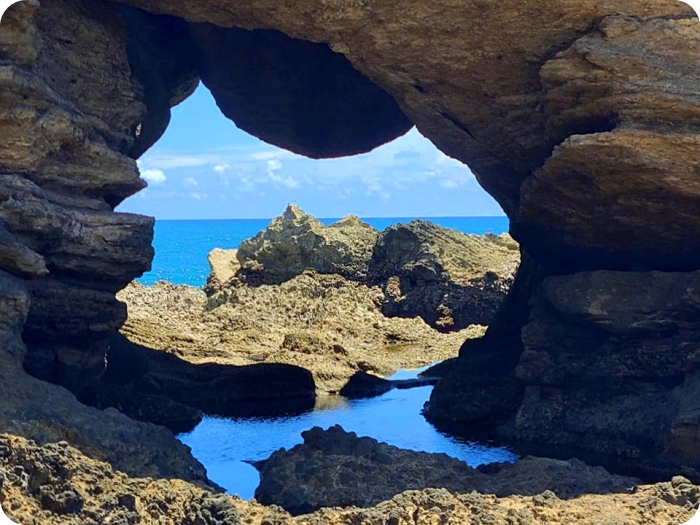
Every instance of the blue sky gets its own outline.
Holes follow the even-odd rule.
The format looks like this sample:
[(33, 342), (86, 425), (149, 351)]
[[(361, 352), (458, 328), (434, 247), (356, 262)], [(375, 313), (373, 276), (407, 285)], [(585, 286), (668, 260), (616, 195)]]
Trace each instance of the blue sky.
[(208, 90), (202, 86), (192, 96), (174, 109), (170, 126), (160, 141), (138, 161), (142, 176), (150, 186), (123, 203), (118, 210), (154, 216), (158, 219), (206, 219), (269, 218), (279, 215), (290, 201), (318, 217), (339, 217), (351, 213), (364, 217), (498, 216), (504, 214), (497, 203), (481, 189), (470, 170), (461, 163), (444, 155), (414, 129), (407, 134), (366, 154), (338, 159), (315, 160), (294, 154), (263, 142), (240, 130), (221, 114)]

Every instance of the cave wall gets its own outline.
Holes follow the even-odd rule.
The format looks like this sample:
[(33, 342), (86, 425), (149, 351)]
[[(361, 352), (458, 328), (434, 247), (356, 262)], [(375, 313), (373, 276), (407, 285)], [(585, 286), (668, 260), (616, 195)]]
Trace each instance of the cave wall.
[[(0, 244), (0, 267), (28, 296), (26, 321), (15, 321), (30, 349), (25, 365), (38, 376), (79, 390), (103, 371), (108, 336), (120, 326), (126, 312), (113, 293), (150, 267), (153, 219), (114, 212), (116, 204), (145, 186), (134, 162), (166, 128), (171, 106), (189, 96), (201, 74), (225, 114), (265, 140), (318, 158), (363, 151), (404, 132), (412, 123), (445, 153), (467, 164), (511, 218), (513, 234), (523, 247), (525, 261), (508, 302), (484, 341), (465, 346), (457, 366), (434, 391), (429, 417), (492, 431), (507, 439), (565, 445), (627, 458), (652, 470), (700, 466), (700, 422), (692, 400), (697, 378), (698, 319), (694, 293), (700, 261), (700, 90), (700, 30), (694, 11), (684, 3), (666, 0), (538, 0), (524, 4), (491, 1), (305, 0), (284, 4), (274, 0), (225, 1), (125, 0), (117, 4), (77, 0), (18, 3), (0, 29)], [(283, 126), (269, 120), (268, 82), (284, 86), (286, 80), (308, 104), (323, 84), (322, 112), (306, 134), (289, 96), (273, 100), (286, 119)], [(287, 79), (278, 67), (292, 51), (313, 66), (309, 75)], [(331, 141), (320, 143), (318, 127), (338, 122)], [(374, 102), (365, 107), (338, 78), (350, 83)], [(258, 50), (252, 63), (242, 60), (240, 45)], [(382, 116), (368, 126), (356, 117), (364, 112)], [(257, 68), (265, 73), (264, 81), (249, 79)], [(342, 148), (349, 130), (358, 142)]]
[(499, 201), (511, 220), (511, 231), (523, 248), (525, 261), (508, 302), (483, 341), (465, 344), (456, 367), (434, 391), (427, 414), (433, 421), (496, 434), (507, 441), (560, 446), (622, 458), (640, 471), (658, 474), (684, 466), (698, 479), (700, 430), (696, 407), (689, 397), (695, 388), (700, 324), (694, 302), (695, 273), (700, 267), (700, 66), (700, 29), (695, 13), (684, 3), (665, 0), (639, 1), (560, 0), (523, 3), (439, 0), (433, 2), (306, 0), (282, 5), (274, 0), (176, 2), (172, 0), (121, 0), (154, 12), (176, 15), (194, 24), (209, 23), (225, 28), (276, 29), (292, 37), (322, 43), (345, 56), (355, 68), (390, 94), (417, 128), (447, 154), (471, 166), (481, 185)]

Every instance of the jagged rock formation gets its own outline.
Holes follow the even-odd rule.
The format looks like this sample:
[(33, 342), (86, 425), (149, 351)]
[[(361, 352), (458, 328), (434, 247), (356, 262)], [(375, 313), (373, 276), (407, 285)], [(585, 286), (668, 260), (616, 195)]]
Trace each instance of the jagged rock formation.
[(289, 205), (281, 216), (273, 220), (267, 228), (251, 239), (242, 242), (236, 254), (241, 268), (237, 274), (244, 282), (252, 284), (278, 284), (311, 269), (324, 274), (337, 274), (356, 280), (363, 280), (368, 275), (367, 265), (378, 234), (376, 230), (353, 215), (326, 227), (314, 217), (305, 213), (295, 205)]
[[(571, 422), (565, 438), (551, 437), (542, 418), (529, 422), (544, 394), (538, 380), (523, 376), (529, 344), (527, 332), (518, 333), (527, 320), (530, 299), (538, 303), (540, 280), (556, 274), (578, 283), (577, 272), (607, 270), (625, 272), (688, 272), (700, 269), (697, 174), (700, 163), (698, 107), (700, 32), (695, 14), (687, 4), (668, 0), (612, 2), (603, 6), (593, 0), (545, 2), (509, 9), (490, 4), (456, 4), (447, 0), (414, 4), (409, 9), (401, 2), (334, 2), (323, 4), (307, 0), (283, 7), (273, 0), (231, 5), (222, 11), (214, 0), (202, 0), (185, 5), (171, 0), (125, 0), (148, 9), (221, 26), (280, 30), (292, 37), (331, 44), (331, 48), (344, 54), (354, 67), (392, 95), (412, 122), (446, 153), (470, 165), (483, 186), (502, 204), (512, 221), (512, 234), (534, 262), (520, 276), (519, 293), (500, 317), (522, 321), (505, 329), (501, 322), (480, 346), (466, 345), (462, 361), (435, 392), (429, 410), (434, 421), (473, 422), (459, 415), (470, 411), (481, 415), (481, 427), (534, 442), (569, 442), (575, 433), (581, 449), (617, 454), (619, 439), (639, 441), (641, 446), (628, 447), (628, 459), (652, 473), (661, 464), (700, 467), (697, 457), (669, 452), (682, 434), (686, 448), (698, 426), (680, 400), (659, 420), (651, 403), (639, 403), (643, 416), (629, 410), (617, 392), (641, 400), (650, 390), (667, 399), (684, 399), (689, 388), (676, 390), (683, 383), (691, 384), (697, 368), (692, 365), (669, 379), (649, 370), (636, 372), (635, 389), (626, 378), (618, 380), (617, 390), (605, 390), (607, 409), (586, 411), (580, 397), (595, 398), (598, 372), (587, 368), (583, 380), (547, 390), (577, 423)], [(620, 360), (619, 372), (627, 369), (629, 338), (616, 336), (608, 339), (606, 351)], [(547, 328), (556, 340), (547, 354), (562, 352), (578, 324), (571, 320), (566, 329)], [(532, 322), (547, 327), (551, 319), (535, 308)], [(643, 347), (657, 336), (648, 331), (632, 338)], [(679, 361), (672, 344), (656, 347), (670, 359)], [(642, 278), (653, 283), (652, 273)], [(693, 316), (690, 308), (681, 315)]]
[[(159, 64), (152, 71), (164, 71), (168, 63), (190, 87), (158, 78), (167, 101), (144, 95), (144, 87), (131, 69), (130, 52), (140, 47), (128, 35), (149, 28), (148, 40), (164, 36), (157, 17), (141, 12), (138, 23), (125, 23), (108, 3), (44, 0), (15, 3), (3, 16), (0, 35), (0, 269), (0, 431), (28, 437), (40, 443), (68, 441), (93, 458), (106, 461), (128, 475), (181, 478), (205, 483), (205, 470), (166, 429), (133, 421), (115, 410), (101, 411), (81, 405), (69, 391), (26, 375), (22, 363), (37, 376), (82, 392), (103, 374), (108, 340), (126, 319), (126, 307), (115, 299), (115, 292), (148, 268), (153, 255), (151, 218), (112, 212), (116, 204), (145, 186), (138, 173), (132, 152), (149, 147), (157, 138), (150, 130), (165, 127), (170, 102), (190, 92), (197, 72), (168, 45), (150, 48), (146, 55)], [(174, 39), (183, 22), (165, 17), (170, 25), (167, 34)], [(161, 104), (158, 120), (150, 112), (155, 102)]]
[(383, 311), (388, 316), (420, 317), (433, 326), (445, 330), (476, 324), (489, 325), (511, 285), (519, 260), (519, 246), (506, 234), (500, 236), (488, 235), (484, 236), (468, 235), (461, 232), (440, 227), (427, 221), (414, 220), (410, 223), (391, 226), (381, 234), (374, 248), (369, 266), (371, 281), (383, 284), (385, 295)]
[(211, 271), (206, 283), (204, 289), (209, 297), (223, 290), (225, 286), (240, 270), (240, 264), (237, 258), (237, 250), (226, 250), (217, 248), (211, 251), (208, 255), (208, 261)]
[(431, 454), (400, 449), (345, 431), (338, 425), (325, 430), (317, 427), (303, 433), (304, 443), (289, 450), (280, 449), (258, 466), (261, 474), (261, 483), (256, 492), (256, 498), (260, 503), (280, 505), (294, 515), (309, 513), (323, 507), (370, 507), (403, 491), (438, 487), (460, 493), (479, 492), (502, 497), (512, 495), (535, 495), (550, 491), (560, 498), (574, 498), (584, 494), (602, 494), (631, 491), (639, 483), (635, 479), (612, 475), (601, 468), (592, 468), (577, 460), (563, 461), (529, 457), (514, 463), (493, 464), (477, 469), (444, 454)]
[(680, 476), (670, 482), (639, 487), (636, 491), (602, 496), (593, 494), (570, 500), (559, 499), (551, 491), (532, 497), (514, 496), (502, 498), (478, 494), (453, 494), (443, 489), (408, 491), (372, 508), (325, 509), (309, 515), (293, 517), (278, 507), (265, 507), (254, 501), (245, 501), (223, 494), (215, 494), (183, 481), (168, 479), (131, 478), (113, 470), (109, 465), (87, 457), (64, 442), (41, 447), (30, 441), (3, 434), (0, 438), (0, 504), (11, 519), (23, 525), (64, 525), (69, 522), (84, 525), (101, 525), (105, 523), (137, 523), (147, 525), (178, 523), (185, 525), (338, 525), (350, 523), (369, 525), (380, 523), (444, 523), (451, 525), (470, 523), (475, 520), (523, 525), (535, 523), (556, 524), (576, 516), (576, 522), (587, 525), (599, 523), (603, 515), (609, 523), (677, 525), (690, 519), (698, 505), (698, 488)]
[(519, 260), (518, 245), (507, 235), (469, 235), (420, 220), (392, 226), (380, 233), (354, 216), (349, 216), (327, 227), (294, 205), (289, 205), (283, 214), (253, 238), (242, 242), (237, 252), (216, 250), (209, 255), (212, 271), (205, 290), (215, 303), (235, 293), (235, 287), (242, 285), (279, 284), (310, 270), (323, 274), (338, 274), (351, 280), (382, 287), (383, 291), (382, 312), (391, 317), (421, 318), (433, 327), (445, 331), (459, 330), (475, 324), (489, 324), (511, 285)]

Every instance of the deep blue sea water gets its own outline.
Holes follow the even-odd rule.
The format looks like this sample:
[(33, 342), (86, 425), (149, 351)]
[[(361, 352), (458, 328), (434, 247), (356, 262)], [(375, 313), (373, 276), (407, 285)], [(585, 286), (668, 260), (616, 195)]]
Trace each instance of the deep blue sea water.
[[(240, 242), (251, 237), (268, 226), (270, 219), (242, 219), (238, 220), (200, 220), (156, 221), (154, 244), (156, 253), (152, 271), (144, 275), (138, 282), (150, 285), (160, 280), (200, 287), (204, 285), (210, 271), (207, 259), (208, 253), (215, 248), (232, 249), (237, 248)], [(504, 217), (442, 217), (438, 218), (424, 218), (442, 226), (468, 233), (480, 234), (489, 233), (500, 234), (508, 231), (508, 219)], [(380, 231), (395, 223), (410, 222), (413, 218), (362, 218)], [(319, 219), (326, 225), (335, 222), (339, 219)]]
[[(475, 443), (439, 432), (421, 416), (422, 407), (429, 398), (432, 386), (403, 390), (394, 390), (373, 399), (347, 400), (340, 396), (321, 398), (315, 409), (299, 415), (289, 416), (227, 419), (207, 416), (194, 431), (178, 436), (181, 441), (192, 448), (194, 456), (206, 466), (210, 478), (231, 493), (246, 499), (252, 498), (259, 482), (258, 471), (246, 461), (265, 460), (275, 451), (283, 447), (288, 449), (302, 442), (301, 433), (315, 426), (326, 428), (339, 423), (345, 430), (355, 432), (360, 436), (369, 436), (397, 447), (426, 452), (443, 453), (461, 460), (473, 467), (483, 464), (516, 460), (517, 456), (506, 449)], [(401, 379), (415, 377), (417, 372), (400, 371), (393, 378)]]

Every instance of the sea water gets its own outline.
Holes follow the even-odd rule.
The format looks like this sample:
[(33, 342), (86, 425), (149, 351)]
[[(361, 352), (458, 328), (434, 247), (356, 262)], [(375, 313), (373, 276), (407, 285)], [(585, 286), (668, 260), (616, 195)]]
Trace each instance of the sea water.
[[(509, 450), (484, 443), (476, 443), (440, 432), (427, 422), (421, 413), (422, 407), (429, 398), (432, 386), (401, 390), (393, 390), (373, 399), (348, 400), (340, 396), (329, 396), (318, 399), (316, 408), (300, 415), (272, 417), (233, 418), (206, 417), (194, 431), (178, 436), (181, 441), (192, 448), (193, 455), (207, 468), (208, 476), (228, 492), (246, 499), (252, 497), (259, 482), (258, 471), (249, 463), (267, 458), (279, 448), (290, 448), (302, 442), (301, 433), (315, 426), (325, 428), (338, 424), (348, 431), (356, 432), (360, 436), (369, 436), (394, 446), (412, 450), (446, 454), (461, 460), (473, 467), (488, 463), (512, 461), (518, 457)], [(393, 378), (400, 379), (415, 377), (416, 373), (401, 371)]]

